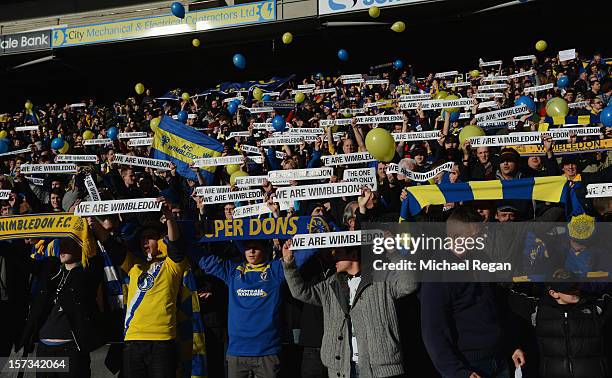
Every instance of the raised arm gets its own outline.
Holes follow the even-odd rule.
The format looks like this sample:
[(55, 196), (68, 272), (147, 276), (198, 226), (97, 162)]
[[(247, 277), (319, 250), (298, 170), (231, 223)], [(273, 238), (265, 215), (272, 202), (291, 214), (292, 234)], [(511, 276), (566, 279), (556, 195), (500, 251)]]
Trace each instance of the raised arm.
[(182, 261), (185, 257), (186, 248), (179, 243), (180, 237), (180, 229), (171, 210), (171, 205), (169, 201), (162, 197), (157, 200), (162, 203), (162, 212), (164, 216), (167, 228), (168, 252), (168, 257), (173, 261), (177, 263)]
[[(357, 119), (353, 118), (351, 125), (353, 131), (358, 145), (358, 150), (362, 152), (363, 152), (367, 151), (361, 129), (360, 128), (357, 124)], [(327, 129), (331, 130), (331, 127)]]
[(198, 180), (198, 184), (201, 185), (206, 185), (206, 182), (202, 175), (200, 171), (200, 168), (196, 166), (191, 166), (191, 169), (195, 174)]
[(450, 113), (445, 111), (444, 116), (444, 123), (443, 128), (441, 132), (441, 136), (438, 140), (438, 142), (440, 146), (444, 146), (444, 143), (449, 131), (450, 125)]
[(227, 284), (229, 280), (232, 276), (231, 274), (234, 269), (235, 271), (236, 264), (229, 261), (224, 261), (219, 257), (213, 254), (203, 257), (199, 260), (198, 264), (204, 273), (212, 275), (222, 280)]
[(309, 161), (307, 166), (308, 168), (312, 168), (316, 167), (319, 162), (322, 155), (321, 149), (322, 143), (321, 137), (317, 137), (314, 144), (314, 147), (310, 161)]
[(286, 281), (293, 297), (303, 302), (320, 306), (322, 305), (322, 299), (326, 294), (326, 282), (324, 281), (312, 286), (308, 286), (304, 281), (298, 271), (296, 260), (291, 249), (291, 240), (288, 240), (283, 246), (283, 268)]
[(332, 128), (330, 125), (326, 130), (327, 138), (328, 150), (331, 155), (334, 155), (335, 153), (335, 149), (332, 132)]
[[(391, 294), (394, 299), (398, 299), (404, 296), (414, 293), (418, 288), (418, 284), (416, 281), (414, 274), (404, 271), (390, 271), (387, 275), (386, 281), (391, 284), (390, 291), (391, 289)], [(387, 256), (391, 263), (397, 263), (402, 260), (402, 256), (399, 251), (395, 250), (387, 252)]]
[(94, 234), (95, 238), (100, 241), (105, 250), (111, 258), (112, 263), (116, 266), (122, 265), (126, 257), (126, 251), (124, 247), (115, 238), (111, 237), (110, 233), (93, 217), (87, 217), (87, 221)]
[[(401, 133), (406, 133), (408, 130), (408, 118), (406, 114), (403, 114), (403, 121)], [(402, 155), (406, 142), (402, 141), (398, 143), (396, 147), (396, 151), (399, 156), (403, 156)]]

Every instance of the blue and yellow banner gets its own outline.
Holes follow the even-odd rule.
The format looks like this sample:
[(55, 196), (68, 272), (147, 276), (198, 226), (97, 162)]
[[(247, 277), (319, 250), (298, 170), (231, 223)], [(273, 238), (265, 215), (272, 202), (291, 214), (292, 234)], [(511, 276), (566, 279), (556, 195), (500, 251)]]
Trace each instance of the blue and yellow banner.
[[(190, 167), (194, 159), (201, 158), (220, 157), (223, 150), (223, 145), (216, 140), (196, 130), (166, 116), (163, 116), (158, 126), (154, 131), (155, 133), (152, 146), (152, 157), (158, 159), (172, 161), (177, 167), (176, 172), (184, 177), (197, 181), (197, 177)], [(209, 184), (212, 183), (216, 167), (206, 167), (201, 169), (202, 176)]]
[(237, 241), (242, 240), (269, 239), (288, 239), (297, 234), (304, 234), (330, 232), (330, 226), (323, 218), (319, 217), (301, 216), (303, 217), (265, 218), (253, 218), (214, 220), (211, 229), (204, 232), (199, 241), (201, 243), (231, 240)]
[[(71, 238), (83, 248), (83, 262), (85, 266), (87, 262), (87, 257), (95, 255), (96, 251), (95, 241), (87, 223), (84, 218), (67, 213), (55, 213), (51, 214), (23, 215), (0, 217), (0, 240), (23, 239), (44, 239)], [(56, 251), (47, 250), (46, 252), (53, 256)]]
[(52, 39), (51, 43), (53, 48), (74, 46), (98, 43), (153, 37), (190, 32), (196, 32), (235, 26), (262, 23), (276, 20), (276, 0), (269, 0), (241, 5), (186, 12), (184, 19), (177, 18), (168, 11), (168, 15), (131, 19), (108, 23), (104, 23), (54, 29), (52, 33)]
[(295, 75), (291, 75), (287, 77), (273, 77), (268, 80), (238, 82), (225, 82), (217, 85), (213, 88), (210, 88), (202, 92), (197, 94), (197, 96), (206, 96), (215, 93), (227, 94), (232, 92), (243, 91), (249, 91), (254, 88), (257, 87), (265, 91), (275, 91), (289, 81), (294, 79)]
[(545, 122), (551, 125), (578, 124), (583, 125), (595, 124), (600, 123), (599, 115), (595, 115), (591, 114), (591, 115), (570, 116), (562, 117), (545, 117)]
[(567, 196), (567, 179), (563, 176), (549, 176), (542, 177), (508, 180), (473, 181), (462, 183), (451, 183), (435, 185), (425, 185), (409, 187), (407, 191), (407, 198), (403, 201), (400, 213), (401, 220), (409, 219), (410, 215), (416, 215), (425, 207), (429, 205), (440, 205), (452, 202), (458, 202), (480, 200), (535, 200), (559, 203), (565, 203)]

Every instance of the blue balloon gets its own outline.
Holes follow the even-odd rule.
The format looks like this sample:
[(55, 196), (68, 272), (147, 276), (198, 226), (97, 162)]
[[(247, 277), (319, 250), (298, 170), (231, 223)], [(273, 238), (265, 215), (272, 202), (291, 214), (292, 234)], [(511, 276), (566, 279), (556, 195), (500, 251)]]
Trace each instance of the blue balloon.
[(568, 86), (569, 82), (569, 80), (567, 76), (562, 76), (558, 79), (557, 83), (557, 87), (562, 88), (564, 88)]
[(4, 153), (8, 152), (9, 148), (9, 147), (8, 143), (4, 142), (5, 141), (0, 141), (0, 153)]
[(600, 121), (603, 125), (607, 127), (611, 127), (612, 125), (612, 105), (609, 105), (605, 108), (604, 108), (600, 114)]
[(264, 101), (269, 101), (271, 100), (271, 96), (267, 94), (263, 96), (262, 99)]
[(397, 69), (402, 69), (404, 65), (402, 60), (399, 59), (397, 60), (393, 63), (394, 68)]
[(51, 143), (51, 148), (55, 150), (57, 150), (61, 149), (64, 145), (65, 141), (61, 138), (57, 137), (53, 139)]
[(240, 69), (244, 69), (246, 66), (246, 59), (242, 54), (236, 53), (238, 54), (234, 54), (232, 61), (233, 61), (234, 66)]
[(449, 118), (451, 122), (455, 122), (455, 121), (459, 120), (460, 114), (460, 112), (451, 112)]
[(347, 61), (349, 57), (349, 56), (348, 52), (344, 49), (340, 49), (337, 54), (339, 59), (342, 61)]
[(535, 112), (536, 110), (536, 105), (532, 98), (528, 96), (521, 96), (515, 101), (514, 105), (516, 106), (525, 105), (531, 112)]
[(107, 131), (107, 137), (112, 140), (116, 140), (118, 138), (119, 130), (116, 128), (118, 127), (110, 127)]
[(233, 101), (229, 103), (227, 109), (229, 113), (233, 115), (237, 112), (238, 108), (238, 103), (237, 103)]
[(274, 131), (282, 132), (286, 130), (286, 122), (284, 118), (281, 115), (277, 115), (273, 118), (272, 122), (273, 128), (276, 130)]
[(188, 119), (188, 114), (186, 111), (182, 110), (178, 112), (177, 116), (177, 120), (182, 123), (186, 123)]
[(183, 5), (179, 2), (175, 2), (171, 4), (171, 11), (174, 16), (182, 19), (183, 18), (185, 17), (185, 9)]

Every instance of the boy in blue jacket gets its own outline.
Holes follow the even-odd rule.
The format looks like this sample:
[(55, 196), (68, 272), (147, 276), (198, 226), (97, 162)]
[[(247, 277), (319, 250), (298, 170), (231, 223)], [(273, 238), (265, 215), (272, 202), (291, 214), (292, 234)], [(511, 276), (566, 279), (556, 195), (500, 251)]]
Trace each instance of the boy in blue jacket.
[[(272, 378), (278, 377), (280, 369), (279, 356), (281, 349), (281, 325), (279, 309), (281, 298), (280, 289), (285, 279), (282, 261), (270, 259), (264, 240), (249, 240), (244, 242), (244, 249), (245, 262), (237, 263), (222, 260), (216, 256), (207, 256), (200, 259), (199, 266), (205, 273), (213, 275), (224, 281), (229, 289), (228, 324), (229, 343), (227, 352), (228, 372), (229, 378), (246, 378), (253, 374), (258, 377)], [(305, 263), (317, 250), (305, 250), (295, 256), (298, 267)]]

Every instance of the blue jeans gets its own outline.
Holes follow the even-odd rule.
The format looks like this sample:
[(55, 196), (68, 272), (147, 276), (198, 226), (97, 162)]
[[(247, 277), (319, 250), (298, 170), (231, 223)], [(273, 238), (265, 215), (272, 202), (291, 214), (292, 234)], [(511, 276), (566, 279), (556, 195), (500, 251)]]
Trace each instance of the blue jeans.
[(471, 361), (470, 364), (474, 371), (478, 374), (483, 378), (509, 378), (509, 371), (508, 366), (505, 360), (498, 358), (492, 357), (475, 361)]

